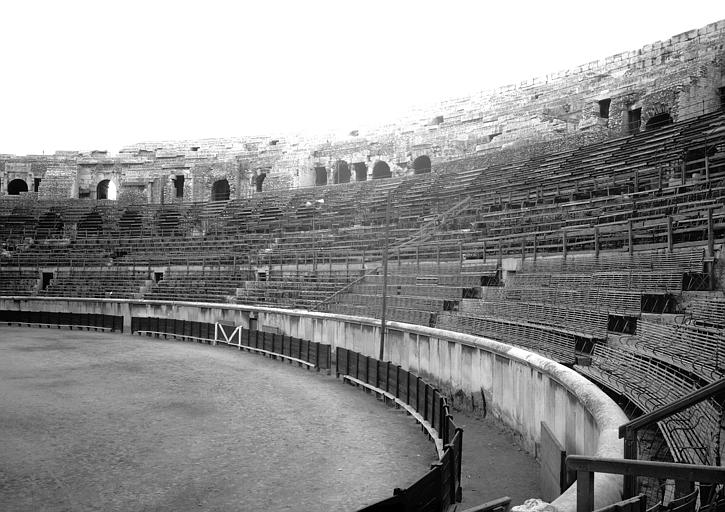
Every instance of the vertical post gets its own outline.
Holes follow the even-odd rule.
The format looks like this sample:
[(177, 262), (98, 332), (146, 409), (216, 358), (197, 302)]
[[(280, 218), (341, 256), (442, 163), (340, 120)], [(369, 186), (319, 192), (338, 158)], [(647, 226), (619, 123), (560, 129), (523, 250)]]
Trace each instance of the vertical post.
[(390, 224), (390, 218), (392, 190), (388, 194), (387, 200), (383, 252), (383, 285), (382, 296), (381, 319), (380, 344), (379, 351), (379, 360), (384, 361), (384, 348), (385, 342), (386, 320), (387, 295), (388, 273), (388, 251)]
[(658, 189), (662, 189), (663, 175), (662, 167), (659, 167), (658, 170)]
[(416, 246), (416, 271), (419, 272), (420, 270), (420, 246), (418, 243)]
[[(635, 460), (637, 459), (637, 446), (636, 431), (627, 428), (624, 438), (624, 459)], [(626, 499), (633, 497), (636, 493), (636, 476), (631, 475), (629, 476), (624, 476), (623, 487), (623, 498)]]
[(567, 256), (567, 240), (566, 231), (562, 229), (562, 243), (563, 255), (563, 259), (566, 260)]
[(536, 234), (534, 235), (533, 244), (533, 259), (535, 263), (537, 259), (538, 242), (538, 239)]
[(708, 238), (707, 251), (708, 261), (707, 265), (708, 269), (708, 289), (711, 291), (715, 290), (716, 285), (715, 266), (714, 255), (715, 257), (714, 244), (713, 208), (709, 207), (707, 213), (707, 234)]
[(314, 208), (312, 215), (312, 238), (313, 260), (313, 274), (316, 274), (317, 268), (316, 244), (315, 224), (316, 208)]
[(628, 251), (631, 256), (633, 253), (633, 224), (631, 218), (628, 222)]
[(600, 254), (599, 232), (599, 227), (595, 225), (594, 230), (594, 242), (595, 254), (595, 258), (598, 259)]
[(705, 163), (705, 178), (709, 185), (710, 179), (709, 158), (709, 157), (707, 153), (707, 148), (706, 146)]
[(637, 170), (635, 170), (634, 179), (634, 193), (639, 192), (639, 171)]
[(681, 184), (684, 185), (686, 184), (686, 163), (683, 155), (681, 166)]
[(594, 489), (594, 473), (590, 471), (583, 471), (577, 471), (577, 506), (576, 508), (577, 512), (592, 512), (594, 508), (594, 499), (593, 495)]
[(522, 240), (521, 245), (521, 257), (522, 265), (525, 261), (526, 249), (526, 240), (525, 236)]
[(668, 253), (672, 253), (673, 251), (673, 232), (672, 217), (668, 215), (667, 222), (667, 235)]
[(436, 259), (437, 271), (439, 275), (440, 273), (440, 246), (437, 242), (436, 247)]
[(487, 253), (486, 255), (487, 250), (486, 246), (486, 242), (487, 241), (483, 240), (483, 252), (482, 259), (484, 264), (486, 263), (487, 259)]
[(713, 214), (713, 208), (709, 207), (707, 211), (707, 256), (710, 258), (714, 258), (715, 254), (714, 247), (714, 237)]
[(462, 271), (463, 265), (463, 254), (462, 243), (460, 242), (458, 243), (459, 255), (459, 267)]

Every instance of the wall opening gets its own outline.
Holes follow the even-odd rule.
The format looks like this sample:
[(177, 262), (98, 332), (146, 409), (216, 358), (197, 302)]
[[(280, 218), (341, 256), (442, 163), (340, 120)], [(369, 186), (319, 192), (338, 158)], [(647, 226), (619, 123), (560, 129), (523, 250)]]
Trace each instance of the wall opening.
[(427, 173), (431, 172), (431, 160), (427, 155), (423, 155), (416, 158), (413, 163), (414, 174), (418, 174)]
[(224, 201), (229, 200), (230, 196), (230, 189), (228, 181), (225, 179), (215, 181), (212, 187), (211, 200), (214, 201)]
[(155, 283), (159, 283), (163, 278), (164, 276), (164, 272), (160, 272), (156, 271), (153, 273), (154, 281)]
[(632, 135), (637, 133), (640, 131), (641, 121), (641, 108), (636, 108), (638, 109), (629, 110), (627, 117), (627, 128), (628, 134)]
[(315, 167), (315, 186), (322, 186), (327, 185), (327, 171), (325, 167)]
[(176, 191), (176, 198), (183, 198), (184, 194), (184, 188), (185, 176), (183, 175), (176, 175), (175, 179), (173, 180), (175, 189)]
[(349, 183), (351, 179), (351, 174), (349, 166), (347, 162), (343, 160), (338, 160), (335, 164), (333, 172), (333, 183), (337, 184), (342, 183)]
[(718, 93), (720, 101), (720, 106), (721, 110), (725, 110), (725, 86), (718, 89)]
[(601, 118), (608, 119), (609, 117), (609, 112), (611, 103), (611, 99), (608, 98), (606, 99), (601, 100), (598, 102), (599, 106), (599, 117)]
[(392, 175), (389, 165), (383, 161), (379, 161), (375, 163), (373, 168), (372, 179), (390, 178)]
[(115, 200), (117, 196), (116, 191), (116, 187), (114, 183), (107, 179), (98, 183), (96, 191), (96, 199), (100, 200), (105, 199), (111, 200)]
[(8, 195), (18, 195), (21, 193), (27, 192), (28, 188), (27, 184), (24, 180), (20, 179), (14, 179), (8, 183)]
[(661, 113), (652, 117), (648, 120), (646, 124), (645, 129), (647, 131), (659, 128), (673, 123), (673, 120), (669, 114), (670, 113)]
[(367, 170), (368, 172), (367, 165), (363, 162), (353, 163), (353, 168), (355, 173), (356, 181), (367, 181)]
[(262, 192), (263, 188), (263, 183), (266, 177), (266, 173), (260, 173), (257, 177), (256, 175), (255, 182), (256, 192)]
[(38, 192), (39, 191), (39, 187), (42, 180), (41, 178), (34, 178), (34, 182), (33, 187), (34, 192)]
[(41, 288), (42, 290), (46, 290), (50, 284), (54, 277), (54, 273), (52, 272), (42, 272), (41, 280), (42, 278)]

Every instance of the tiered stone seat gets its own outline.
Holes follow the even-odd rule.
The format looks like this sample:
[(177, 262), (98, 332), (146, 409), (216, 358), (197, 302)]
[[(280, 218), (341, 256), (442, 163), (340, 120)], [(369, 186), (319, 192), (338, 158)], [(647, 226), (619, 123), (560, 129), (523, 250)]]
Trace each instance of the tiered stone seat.
[(78, 269), (69, 271), (57, 271), (46, 289), (38, 291), (38, 295), (54, 297), (81, 297), (104, 298), (119, 298), (124, 299), (139, 298), (143, 297), (142, 290), (147, 282), (149, 277), (145, 271), (113, 269), (101, 270)]

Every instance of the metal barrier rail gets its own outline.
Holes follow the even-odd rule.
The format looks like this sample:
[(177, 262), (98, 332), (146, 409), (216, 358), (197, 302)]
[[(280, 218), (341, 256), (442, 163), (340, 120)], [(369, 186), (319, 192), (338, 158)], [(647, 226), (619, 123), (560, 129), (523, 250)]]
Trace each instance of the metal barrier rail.
[(446, 398), (435, 388), (416, 375), (389, 362), (384, 362), (344, 348), (336, 347), (336, 377), (349, 377), (359, 382), (366, 383), (376, 390), (403, 402), (419, 414), (424, 428), (429, 432), (434, 432), (443, 449), (440, 458), (423, 477), (406, 489), (396, 488), (392, 497), (364, 508), (359, 512), (379, 512), (393, 510), (404, 512), (411, 511), (444, 511), (462, 499), (461, 481), (461, 463), (463, 430), (455, 425)]

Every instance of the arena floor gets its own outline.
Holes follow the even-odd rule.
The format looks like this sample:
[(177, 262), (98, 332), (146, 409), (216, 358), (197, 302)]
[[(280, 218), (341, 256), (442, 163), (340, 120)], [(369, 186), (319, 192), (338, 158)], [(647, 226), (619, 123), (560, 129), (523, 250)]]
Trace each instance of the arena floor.
[[(390, 495), (394, 487), (404, 487), (421, 476), (435, 458), (434, 448), (412, 418), (333, 378), (273, 360), (229, 348), (94, 332), (0, 327), (0, 504), (3, 511), (157, 510), (161, 511), (218, 510), (352, 510)], [(464, 450), (464, 486), (481, 465), (467, 458)], [(502, 494), (500, 489), (487, 489), (496, 497)], [(484, 466), (490, 468), (495, 461), (487, 459)]]

